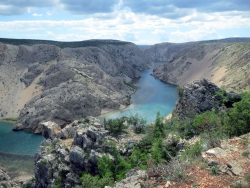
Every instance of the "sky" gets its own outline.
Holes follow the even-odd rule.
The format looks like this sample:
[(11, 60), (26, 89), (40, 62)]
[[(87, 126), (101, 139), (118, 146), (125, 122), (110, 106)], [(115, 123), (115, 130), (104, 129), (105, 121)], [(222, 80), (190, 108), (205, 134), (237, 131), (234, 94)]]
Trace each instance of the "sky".
[(133, 42), (136, 44), (154, 44), (164, 42), (170, 42), (179, 43), (184, 42), (225, 38), (232, 37), (250, 37), (250, 0), (0, 0), (0, 38), (40, 39), (62, 41), (79, 41), (93, 39), (113, 39)]

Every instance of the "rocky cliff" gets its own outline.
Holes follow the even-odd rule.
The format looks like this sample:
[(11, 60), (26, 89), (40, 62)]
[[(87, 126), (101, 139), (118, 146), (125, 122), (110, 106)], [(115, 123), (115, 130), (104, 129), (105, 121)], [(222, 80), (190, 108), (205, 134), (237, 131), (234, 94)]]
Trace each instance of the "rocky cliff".
[(139, 71), (151, 67), (154, 63), (148, 56), (144, 55), (142, 51), (132, 43), (109, 40), (94, 40), (78, 43), (69, 43), (69, 46), (75, 45), (78, 47), (67, 47), (67, 43), (62, 43), (64, 48), (53, 45), (45, 44), (23, 45), (14, 45), (9, 43), (16, 41), (7, 40), (8, 44), (0, 43), (0, 89), (1, 87), (0, 100), (1, 105), (0, 114), (1, 118), (14, 117), (18, 117), (18, 121), (14, 129), (28, 129), (40, 133), (42, 128), (38, 127), (39, 122), (51, 120), (62, 126), (66, 125), (75, 119), (90, 115), (100, 115), (102, 110), (122, 108), (130, 103), (130, 96), (136, 89), (129, 82), (140, 77)]
[(200, 42), (196, 42), (180, 43), (172, 43), (164, 42), (166, 43), (161, 43), (153, 45), (148, 47), (142, 48), (143, 52), (151, 57), (153, 60), (158, 61), (168, 61), (172, 59), (176, 54), (186, 48), (191, 47)]
[[(183, 86), (178, 88), (178, 92), (179, 96), (178, 100), (176, 103), (175, 107), (172, 112), (172, 117), (177, 118), (182, 121), (183, 119), (184, 121), (189, 118), (194, 118), (196, 114), (200, 114), (206, 111), (208, 111), (218, 109), (225, 110), (225, 108), (231, 108), (233, 103), (241, 100), (241, 96), (238, 94), (234, 92), (223, 92), (223, 90), (211, 82), (207, 79), (203, 78), (204, 79), (194, 81)], [(227, 98), (227, 102), (223, 102), (223, 98)]]
[[(185, 84), (197, 80), (201, 79), (204, 77), (208, 79), (220, 87), (230, 90), (241, 92), (250, 90), (249, 85), (250, 79), (248, 62), (250, 61), (249, 53), (250, 47), (250, 43), (248, 39), (230, 40), (219, 40), (198, 42), (180, 49), (173, 53), (166, 56), (163, 54), (167, 54), (167, 50), (162, 47), (163, 53), (158, 53), (159, 59), (164, 59), (167, 61), (165, 65), (156, 68), (153, 73), (153, 76), (165, 82), (183, 86)], [(184, 44), (176, 44), (176, 46), (180, 46)], [(155, 50), (151, 50), (152, 53)]]
[(193, 118), (196, 114), (200, 114), (208, 110), (211, 110), (217, 106), (218, 106), (221, 101), (221, 97), (216, 94), (218, 92), (222, 90), (214, 84), (210, 82), (206, 79), (203, 79), (198, 81), (194, 81), (183, 86), (184, 87), (179, 87), (179, 97), (175, 107), (172, 113), (173, 117), (176, 117), (180, 119), (180, 120), (184, 120), (188, 118)]
[[(83, 172), (94, 175), (99, 173), (98, 168), (98, 159), (102, 157), (104, 154), (113, 159), (112, 152), (112, 143), (118, 143), (116, 138), (109, 135), (109, 133), (99, 121), (99, 120), (93, 117), (88, 117), (79, 121), (75, 121), (62, 129), (55, 122), (46, 122), (42, 123), (43, 130), (43, 134), (46, 139), (42, 143), (37, 154), (35, 156), (35, 182), (25, 182), (28, 184), (34, 184), (31, 186), (38, 188), (43, 188), (45, 187), (50, 188), (60, 183), (63, 187), (68, 188), (79, 186), (81, 185), (80, 176), (81, 178)], [(124, 147), (122, 151), (126, 153), (129, 147)], [(126, 144), (131, 147), (129, 140)]]

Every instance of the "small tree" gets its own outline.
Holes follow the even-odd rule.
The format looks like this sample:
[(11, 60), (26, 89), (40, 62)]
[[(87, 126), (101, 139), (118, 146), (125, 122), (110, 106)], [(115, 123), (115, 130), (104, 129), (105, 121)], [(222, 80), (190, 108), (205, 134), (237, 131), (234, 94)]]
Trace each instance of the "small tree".
[(110, 134), (117, 137), (118, 136), (123, 133), (126, 133), (125, 129), (129, 128), (128, 127), (125, 123), (125, 117), (120, 117), (122, 118), (114, 119), (110, 119), (108, 120), (104, 119), (104, 125), (107, 130), (110, 131)]

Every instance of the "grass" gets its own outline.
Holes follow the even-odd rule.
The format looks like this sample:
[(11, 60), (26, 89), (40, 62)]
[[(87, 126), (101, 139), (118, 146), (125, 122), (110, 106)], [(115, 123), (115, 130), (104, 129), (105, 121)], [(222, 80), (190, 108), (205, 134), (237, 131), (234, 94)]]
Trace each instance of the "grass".
[(243, 151), (241, 154), (242, 156), (247, 157), (249, 156), (250, 152), (248, 151)]
[(2, 119), (3, 121), (12, 122), (16, 122), (18, 119), (19, 118), (11, 117), (10, 118), (6, 118)]
[(214, 166), (209, 169), (209, 173), (213, 175), (219, 175), (219, 169), (215, 166)]

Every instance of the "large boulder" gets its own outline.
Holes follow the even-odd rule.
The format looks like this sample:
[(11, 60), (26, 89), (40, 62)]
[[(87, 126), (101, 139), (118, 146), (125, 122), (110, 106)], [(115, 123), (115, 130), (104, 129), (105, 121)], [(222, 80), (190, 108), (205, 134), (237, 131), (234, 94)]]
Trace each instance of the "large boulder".
[(179, 87), (179, 98), (175, 107), (172, 114), (174, 118), (175, 117), (179, 118), (180, 120), (184, 120), (188, 118), (192, 118), (197, 114), (199, 114), (208, 110), (210, 110), (218, 106), (221, 101), (221, 97), (217, 95), (217, 91), (218, 92), (222, 90), (214, 84), (208, 80), (204, 78), (204, 79), (198, 81), (194, 81), (181, 87)]

